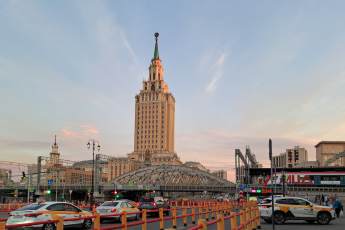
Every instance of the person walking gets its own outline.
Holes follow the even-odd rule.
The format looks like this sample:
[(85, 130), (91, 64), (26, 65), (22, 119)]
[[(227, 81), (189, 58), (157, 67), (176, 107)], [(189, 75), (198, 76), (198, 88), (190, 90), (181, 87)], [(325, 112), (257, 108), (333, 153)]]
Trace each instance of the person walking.
[(335, 203), (334, 201), (333, 207), (335, 210), (337, 218), (341, 217), (340, 216), (340, 212), (343, 210), (343, 206), (340, 200), (338, 199), (340, 198), (336, 198)]

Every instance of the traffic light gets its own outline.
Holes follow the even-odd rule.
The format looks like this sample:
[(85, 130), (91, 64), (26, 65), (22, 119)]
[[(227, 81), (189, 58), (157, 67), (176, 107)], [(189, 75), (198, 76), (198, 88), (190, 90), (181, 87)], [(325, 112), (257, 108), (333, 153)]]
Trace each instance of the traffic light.
[(262, 193), (262, 189), (251, 189), (251, 193), (260, 193), (261, 194)]
[(51, 190), (46, 190), (46, 194), (50, 195), (51, 194)]

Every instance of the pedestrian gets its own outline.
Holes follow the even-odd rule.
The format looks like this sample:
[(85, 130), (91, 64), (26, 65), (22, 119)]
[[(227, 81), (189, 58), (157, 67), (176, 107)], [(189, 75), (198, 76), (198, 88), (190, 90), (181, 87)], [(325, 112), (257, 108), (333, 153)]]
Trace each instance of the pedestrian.
[(337, 198), (334, 203), (333, 206), (334, 210), (335, 208), (336, 215), (339, 219), (340, 216), (340, 212), (343, 211), (343, 206), (340, 200), (338, 199), (340, 198)]

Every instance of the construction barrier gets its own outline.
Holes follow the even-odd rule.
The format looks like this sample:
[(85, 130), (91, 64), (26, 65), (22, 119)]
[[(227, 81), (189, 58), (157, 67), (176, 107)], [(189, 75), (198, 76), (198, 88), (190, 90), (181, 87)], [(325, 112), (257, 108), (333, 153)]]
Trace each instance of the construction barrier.
[[(177, 229), (177, 220), (180, 219), (184, 227), (189, 227), (189, 230), (207, 229), (210, 226), (216, 226), (217, 230), (225, 230), (225, 221), (229, 221), (232, 230), (251, 230), (260, 228), (260, 223), (259, 210), (256, 202), (251, 201), (239, 203), (237, 202), (203, 202), (196, 202), (186, 203), (191, 206), (188, 206), (183, 203), (182, 207), (173, 207), (169, 209), (144, 210), (136, 212), (127, 212), (107, 214), (100, 215), (94, 211), (90, 216), (63, 219), (60, 216), (54, 215), (51, 220), (37, 222), (18, 224), (6, 225), (5, 223), (6, 219), (0, 219), (0, 230), (22, 227), (27, 227), (44, 224), (53, 223), (55, 224), (57, 230), (63, 230), (65, 221), (89, 220), (93, 220), (93, 229), (98, 230), (120, 229), (125, 230), (129, 229), (133, 226), (141, 226), (141, 229), (145, 230), (150, 229), (147, 224), (154, 223), (158, 223), (160, 230), (171, 228)], [(103, 227), (101, 225), (101, 217), (112, 217), (120, 219), (121, 223)], [(154, 218), (147, 218), (150, 213), (158, 214), (158, 217)], [(129, 222), (127, 221), (129, 216), (132, 217), (136, 217), (137, 220)], [(164, 212), (168, 212), (172, 215), (164, 216)], [(188, 225), (188, 219), (192, 221)], [(177, 215), (178, 211), (181, 215)], [(141, 215), (141, 219), (137, 218)]]

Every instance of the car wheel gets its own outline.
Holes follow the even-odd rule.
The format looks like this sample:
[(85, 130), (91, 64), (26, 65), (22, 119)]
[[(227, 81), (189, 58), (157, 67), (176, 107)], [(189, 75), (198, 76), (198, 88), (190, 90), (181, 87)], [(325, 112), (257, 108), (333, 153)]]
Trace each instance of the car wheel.
[(317, 218), (317, 222), (322, 225), (326, 225), (329, 224), (330, 220), (331, 222), (331, 215), (329, 213), (325, 212), (322, 212), (318, 214)]
[(270, 218), (265, 218), (263, 219), (266, 223), (271, 224), (272, 223), (272, 219)]
[(92, 225), (92, 220), (90, 219), (85, 219), (83, 223), (83, 229), (91, 229)]
[(307, 220), (305, 221), (311, 224), (315, 222), (314, 220)]
[(285, 215), (284, 213), (279, 211), (280, 212), (275, 212), (274, 215), (274, 222), (277, 224), (284, 224), (284, 223), (286, 219), (285, 220)]
[(48, 224), (43, 225), (43, 228), (41, 229), (46, 230), (55, 230), (56, 228), (55, 224), (50, 223)]

